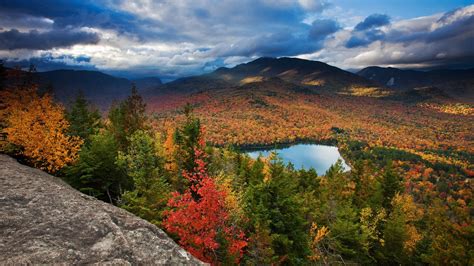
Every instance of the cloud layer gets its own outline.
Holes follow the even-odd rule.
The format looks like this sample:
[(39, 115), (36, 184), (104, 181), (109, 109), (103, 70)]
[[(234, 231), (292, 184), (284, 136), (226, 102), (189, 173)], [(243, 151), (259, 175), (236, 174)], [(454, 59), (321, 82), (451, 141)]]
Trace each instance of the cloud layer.
[(389, 14), (380, 13), (368, 14), (363, 17), (344, 12), (344, 8), (328, 0), (224, 0), (220, 1), (206, 0), (164, 0), (160, 1), (142, 0), (48, 0), (36, 1), (18, 0), (14, 1), (0, 0), (0, 57), (11, 62), (34, 62), (46, 69), (50, 66), (59, 66), (96, 69), (108, 72), (137, 76), (152, 75), (167, 79), (207, 72), (222, 66), (229, 66), (248, 61), (260, 56), (293, 56), (324, 61), (343, 68), (359, 68), (371, 65), (389, 65), (405, 67), (426, 67), (440, 65), (473, 64), (474, 22), (474, 5), (428, 16), (409, 19), (401, 19)]
[(399, 21), (391, 23), (386, 19), (371, 23), (367, 23), (369, 17), (355, 27), (345, 45), (349, 48), (359, 47), (363, 49), (350, 49), (358, 53), (355, 58), (345, 61), (350, 64), (365, 65), (394, 65), (419, 67), (446, 66), (455, 66), (461, 63), (474, 66), (472, 59), (474, 55), (474, 5), (427, 17)]
[(40, 32), (36, 30), (32, 30), (28, 32), (21, 32), (16, 29), (11, 29), (11, 30), (0, 32), (0, 49), (5, 50), (25, 49), (40, 50), (46, 50), (58, 47), (69, 47), (76, 44), (97, 44), (99, 41), (99, 36), (95, 33), (63, 29), (44, 32)]

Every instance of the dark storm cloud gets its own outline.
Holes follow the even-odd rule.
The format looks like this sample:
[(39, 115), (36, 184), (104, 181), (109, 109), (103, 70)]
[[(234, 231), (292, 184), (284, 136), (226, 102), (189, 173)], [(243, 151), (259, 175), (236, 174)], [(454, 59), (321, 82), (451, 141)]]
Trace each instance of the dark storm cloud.
[(33, 24), (36, 29), (47, 29), (52, 27), (53, 21), (43, 17), (37, 17), (25, 14), (14, 12), (8, 12), (0, 8), (0, 28), (30, 28)]
[(293, 56), (311, 53), (319, 50), (323, 47), (325, 39), (329, 36), (340, 30), (341, 28), (337, 21), (329, 19), (318, 19), (313, 22), (311, 26), (305, 25), (299, 25), (299, 34), (294, 34), (286, 31), (274, 33), (261, 34), (256, 37), (243, 39), (236, 43), (229, 45), (227, 44), (219, 45), (208, 52), (213, 56), (223, 57), (234, 56), (243, 56), (247, 57), (258, 56), (269, 56), (273, 57), (284, 56)]
[[(446, 23), (445, 25), (437, 29), (430, 33), (426, 37), (426, 42), (434, 42), (447, 39), (461, 37), (463, 36), (469, 38), (473, 41), (472, 39), (474, 30), (474, 14), (469, 16), (463, 17), (451, 23), (447, 23), (444, 21), (447, 16), (443, 16), (439, 21), (439, 23)], [(471, 47), (474, 51), (473, 45), (474, 47), (474, 42), (471, 42)]]
[(5, 50), (23, 49), (38, 50), (46, 50), (58, 47), (68, 47), (77, 44), (96, 44), (99, 40), (99, 36), (94, 33), (66, 30), (68, 29), (54, 30), (45, 32), (41, 32), (34, 30), (27, 32), (21, 32), (15, 29), (13, 29), (8, 31), (0, 32), (0, 49)]
[(355, 31), (362, 31), (390, 24), (390, 17), (384, 14), (373, 14), (363, 19), (365, 20), (359, 23), (354, 27)]
[(370, 29), (372, 30), (368, 30), (361, 32), (355, 32), (347, 42), (345, 46), (347, 47), (345, 48), (351, 48), (363, 46), (368, 46), (366, 45), (370, 44), (375, 41), (384, 39), (385, 35), (386, 34), (382, 31), (378, 29)]
[(72, 26), (78, 27), (87, 26), (95, 26), (99, 25), (106, 26), (111, 26), (112, 21), (116, 24), (115, 27), (124, 26), (123, 15), (100, 6), (104, 1), (99, 0), (95, 1), (83, 0), (43, 0), (39, 1), (19, 0), (9, 1), (11, 0), (0, 0), (0, 5), (2, 10), (12, 12), (26, 14), (33, 16), (45, 17), (54, 20), (55, 26), (59, 27)]
[[(143, 24), (140, 20), (134, 16), (121, 12), (115, 11), (105, 7), (103, 4), (107, 2), (102, 0), (42, 0), (38, 1), (24, 0), (0, 0), (0, 9), (2, 13), (18, 14), (18, 16), (22, 16), (41, 17), (51, 19), (54, 23), (54, 27), (58, 29), (69, 27), (75, 28), (88, 27), (92, 27), (116, 30), (121, 33), (133, 33), (137, 36), (144, 32), (137, 26)], [(30, 27), (37, 28), (35, 24), (30, 24)]]
[(313, 21), (312, 26), (309, 32), (309, 37), (314, 40), (321, 40), (334, 33), (341, 29), (340, 25), (335, 20), (327, 19), (320, 19)]
[(322, 46), (321, 42), (309, 40), (307, 36), (295, 36), (289, 33), (283, 32), (282, 33), (268, 34), (253, 38), (243, 40), (231, 45), (223, 44), (211, 49), (207, 54), (218, 57), (241, 56), (249, 57), (256, 56), (267, 56), (271, 57), (284, 56), (291, 56), (313, 52), (320, 49)]
[(385, 33), (379, 28), (390, 24), (390, 17), (386, 15), (382, 14), (372, 14), (364, 19), (363, 21), (357, 24), (352, 32), (352, 35), (345, 45), (346, 48), (353, 48), (362, 46), (366, 46), (377, 40), (381, 40), (385, 38)]

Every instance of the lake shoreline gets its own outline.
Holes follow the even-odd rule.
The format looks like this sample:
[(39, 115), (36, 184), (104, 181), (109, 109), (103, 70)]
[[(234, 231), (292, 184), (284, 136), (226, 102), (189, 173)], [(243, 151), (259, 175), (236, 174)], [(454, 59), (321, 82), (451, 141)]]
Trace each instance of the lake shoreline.
[(342, 156), (337, 145), (318, 144), (312, 143), (302, 143), (290, 145), (279, 145), (267, 146), (264, 148), (248, 150), (241, 150), (241, 152), (246, 154), (254, 159), (261, 157), (267, 157), (275, 151), (285, 164), (291, 163), (296, 169), (303, 169), (308, 170), (312, 168), (321, 174), (326, 172), (330, 167), (340, 161), (341, 161), (344, 171), (350, 171), (351, 169), (350, 165), (346, 163), (345, 159)]
[(326, 140), (304, 139), (298, 139), (294, 141), (288, 142), (276, 142), (269, 144), (255, 144), (237, 145), (231, 146), (236, 150), (240, 152), (248, 152), (264, 150), (281, 149), (290, 147), (295, 145), (304, 144), (327, 145), (335, 146), (339, 148), (337, 139), (332, 138)]

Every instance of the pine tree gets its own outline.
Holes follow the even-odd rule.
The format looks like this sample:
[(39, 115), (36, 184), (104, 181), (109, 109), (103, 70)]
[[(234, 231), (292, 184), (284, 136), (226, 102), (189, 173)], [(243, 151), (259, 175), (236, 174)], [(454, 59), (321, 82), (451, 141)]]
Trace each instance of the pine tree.
[[(286, 168), (281, 160), (274, 158), (269, 165), (269, 177), (265, 182), (263, 179), (258, 183), (251, 184), (247, 190), (244, 197), (245, 201), (244, 208), (249, 219), (254, 228), (252, 231), (256, 232), (257, 224), (262, 232), (269, 230), (270, 238), (272, 239), (271, 248), (276, 256), (275, 262), (294, 264), (301, 264), (305, 262), (309, 253), (309, 240), (306, 229), (307, 229), (302, 209), (301, 203), (296, 197), (296, 185), (292, 176), (287, 172)], [(250, 235), (254, 239), (259, 239), (259, 235)], [(251, 246), (259, 247), (255, 243)]]
[(133, 185), (134, 189), (123, 194), (122, 199), (121, 206), (133, 213), (159, 226), (162, 219), (161, 213), (166, 205), (170, 192), (170, 187), (164, 175), (164, 158), (159, 154), (158, 145), (159, 140), (156, 140), (143, 130), (138, 130), (129, 137), (130, 144), (126, 153), (120, 151), (117, 161), (118, 165), (124, 168), (128, 174), (133, 180)]
[(101, 117), (99, 112), (97, 109), (93, 109), (85, 98), (81, 91), (77, 96), (71, 107), (70, 111), (66, 113), (66, 117), (70, 124), (68, 131), (70, 135), (74, 136), (78, 136), (85, 141), (86, 145), (90, 143), (89, 137), (97, 133), (99, 129), (100, 125), (100, 119)]
[(117, 104), (114, 104), (110, 109), (108, 118), (110, 122), (109, 129), (111, 131), (117, 142), (121, 151), (126, 151), (129, 143), (127, 138), (130, 136), (136, 131), (142, 129), (147, 129), (147, 124), (146, 105), (143, 100), (143, 99), (138, 93), (137, 88), (133, 84), (131, 95), (125, 100)]
[(195, 150), (199, 144), (199, 140), (201, 137), (201, 125), (200, 120), (193, 115), (191, 106), (187, 104), (184, 109), (184, 112), (186, 119), (182, 126), (178, 128), (175, 132), (174, 141), (177, 146), (178, 165), (181, 170), (191, 171), (196, 167), (195, 160)]
[(385, 168), (384, 171), (382, 178), (381, 185), (382, 189), (383, 199), (382, 203), (383, 207), (389, 210), (391, 209), (392, 203), (391, 205), (392, 200), (397, 193), (401, 192), (402, 187), (400, 178), (394, 171), (390, 162)]
[(116, 165), (116, 160), (118, 153), (118, 146), (114, 138), (110, 132), (103, 131), (90, 137), (90, 145), (84, 146), (79, 153), (79, 158), (77, 162), (65, 170), (66, 180), (74, 187), (82, 192), (98, 198), (104, 201), (112, 203), (116, 203), (123, 191), (130, 187), (130, 181), (125, 174), (123, 170)]
[(422, 240), (423, 236), (418, 231), (416, 226), (423, 217), (424, 210), (415, 203), (412, 196), (408, 194), (397, 194), (393, 198), (391, 204), (391, 211), (385, 222), (383, 231), (384, 237), (383, 256), (381, 256), (380, 261), (391, 264), (409, 264), (415, 261), (415, 257), (414, 256), (417, 245)]

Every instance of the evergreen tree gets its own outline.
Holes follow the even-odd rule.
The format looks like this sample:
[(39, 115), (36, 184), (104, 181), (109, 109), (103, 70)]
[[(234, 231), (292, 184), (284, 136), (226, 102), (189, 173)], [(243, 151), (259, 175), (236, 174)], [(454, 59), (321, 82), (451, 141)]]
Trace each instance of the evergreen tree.
[(122, 207), (143, 218), (159, 226), (162, 219), (161, 214), (169, 197), (170, 191), (169, 185), (165, 177), (164, 168), (165, 159), (159, 153), (159, 141), (150, 136), (146, 131), (138, 130), (129, 137), (129, 146), (126, 153), (120, 152), (117, 160), (117, 164), (124, 168), (128, 174), (133, 180), (134, 189), (130, 191), (125, 192), (122, 197)]
[(373, 168), (370, 164), (365, 161), (356, 161), (353, 165), (350, 175), (351, 175), (351, 179), (355, 184), (354, 204), (357, 208), (362, 209), (368, 207), (375, 210), (381, 208), (383, 200), (383, 192), (382, 187), (375, 173)]
[[(184, 112), (186, 119), (182, 125), (176, 129), (174, 135), (175, 153), (175, 161), (179, 175), (186, 171), (191, 172), (196, 168), (196, 157), (195, 152), (198, 147), (199, 149), (199, 139), (202, 137), (200, 120), (193, 115), (191, 106), (187, 104), (184, 109)], [(178, 191), (183, 192), (189, 184), (188, 180), (182, 177), (176, 180), (175, 186)]]
[(100, 125), (100, 119), (101, 117), (99, 112), (97, 109), (93, 109), (85, 98), (82, 92), (80, 92), (73, 103), (71, 109), (66, 113), (66, 117), (70, 124), (68, 131), (70, 135), (74, 136), (78, 136), (85, 141), (85, 145), (90, 143), (89, 137), (97, 133), (99, 129)]
[(115, 164), (118, 153), (118, 147), (116, 141), (109, 131), (104, 131), (90, 137), (90, 145), (83, 146), (79, 154), (79, 158), (75, 164), (67, 168), (65, 172), (67, 181), (74, 187), (82, 192), (111, 203), (116, 203), (120, 196), (122, 191), (130, 187), (130, 181), (125, 174), (123, 170)]
[(126, 99), (125, 104), (125, 127), (129, 136), (130, 136), (136, 131), (140, 129), (145, 129), (147, 120), (146, 111), (146, 105), (138, 91), (134, 83), (132, 86), (131, 95)]
[(181, 170), (192, 171), (195, 167), (195, 150), (198, 146), (201, 132), (201, 125), (200, 120), (193, 115), (191, 105), (187, 104), (184, 109), (184, 112), (186, 119), (182, 126), (178, 128), (175, 132), (175, 142), (178, 147), (178, 163)]
[(383, 207), (389, 210), (391, 209), (391, 202), (394, 196), (399, 192), (401, 192), (402, 188), (400, 179), (399, 175), (395, 173), (392, 167), (391, 163), (389, 163), (385, 168), (383, 173), (381, 185), (382, 189), (383, 199), (382, 203)]
[(406, 238), (406, 233), (404, 225), (405, 223), (405, 219), (403, 213), (396, 212), (392, 212), (386, 222), (384, 226), (384, 250), (383, 259), (386, 263), (394, 265), (398, 265), (403, 262), (404, 251), (403, 248), (404, 242)]
[[(282, 161), (278, 159), (273, 159), (270, 165), (269, 172), (269, 177), (267, 181), (262, 180), (258, 183), (251, 185), (247, 190), (245, 197), (245, 204), (244, 208), (253, 226), (253, 231), (259, 234), (266, 232), (269, 233), (271, 240), (271, 250), (266, 247), (268, 253), (275, 253), (274, 262), (293, 264), (302, 264), (307, 261), (307, 257), (309, 254), (309, 239), (306, 230), (306, 224), (303, 213), (301, 203), (296, 196), (296, 187), (293, 178), (287, 171)], [(252, 235), (251, 238), (258, 239), (264, 236)], [(260, 233), (255, 230), (259, 228)], [(259, 246), (254, 243), (253, 246)], [(254, 253), (257, 251), (249, 251)]]
[(138, 93), (137, 88), (133, 84), (131, 95), (125, 100), (112, 106), (109, 112), (109, 116), (110, 124), (109, 128), (116, 140), (120, 150), (122, 151), (126, 151), (129, 143), (128, 141), (128, 137), (138, 130), (147, 128), (146, 104), (144, 102), (142, 97)]

